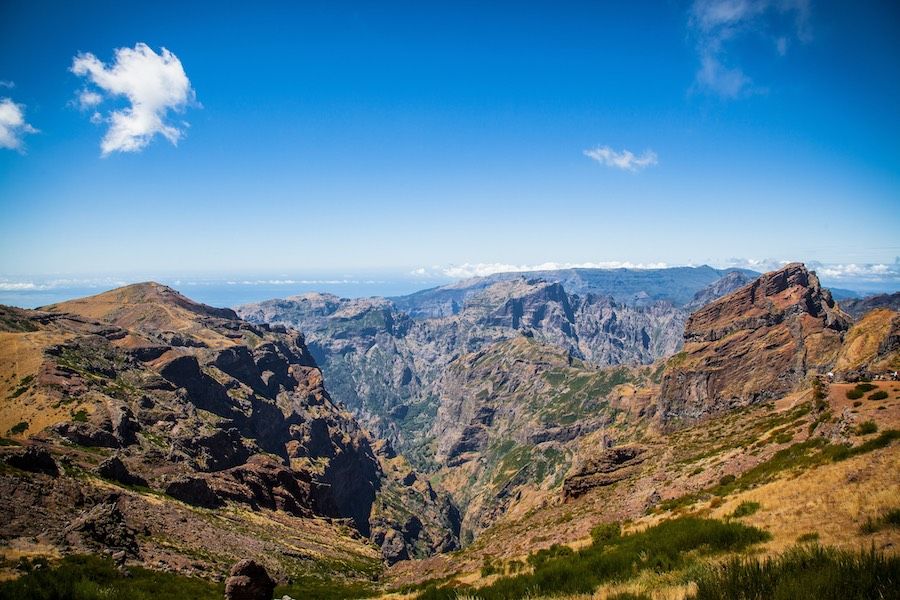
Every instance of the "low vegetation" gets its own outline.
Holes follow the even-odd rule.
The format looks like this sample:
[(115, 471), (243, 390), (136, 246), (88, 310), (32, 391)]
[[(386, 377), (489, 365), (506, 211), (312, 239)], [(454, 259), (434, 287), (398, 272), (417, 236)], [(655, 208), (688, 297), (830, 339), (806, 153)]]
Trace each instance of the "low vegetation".
[(744, 501), (738, 505), (731, 515), (732, 518), (739, 518), (751, 515), (758, 511), (761, 507), (760, 503), (751, 501)]
[(161, 598), (173, 600), (220, 600), (224, 593), (224, 586), (207, 581), (175, 574), (134, 567), (129, 567), (127, 575), (117, 569), (111, 560), (94, 555), (72, 555), (64, 558), (52, 566), (44, 559), (22, 560), (18, 567), (25, 573), (17, 579), (0, 583), (0, 600), (157, 600)]
[(883, 511), (880, 515), (873, 517), (869, 516), (860, 528), (861, 533), (866, 534), (871, 534), (889, 527), (900, 528), (900, 508), (894, 508)]
[(863, 397), (866, 393), (872, 390), (877, 388), (877, 386), (867, 382), (863, 382), (865, 383), (860, 383), (846, 392), (846, 397), (852, 400), (856, 400)]
[(467, 588), (429, 587), (418, 598), (427, 599), (453, 599), (465, 595), (483, 600), (517, 598), (546, 595), (590, 593), (603, 583), (631, 578), (645, 571), (664, 573), (686, 567), (702, 555), (743, 550), (753, 544), (767, 540), (770, 536), (762, 530), (739, 523), (692, 517), (684, 517), (663, 522), (639, 532), (621, 535), (615, 525), (605, 525), (593, 530), (593, 544), (577, 552), (567, 546), (556, 545), (530, 555), (528, 560), (533, 572), (500, 578), (489, 585), (478, 589)]
[(877, 432), (878, 428), (875, 422), (870, 420), (860, 423), (856, 428), (856, 435), (864, 435), (871, 434)]
[(884, 555), (875, 551), (855, 552), (824, 548), (816, 544), (806, 544), (792, 549), (780, 556), (769, 558), (735, 558), (717, 567), (710, 567), (698, 578), (696, 600), (856, 600), (897, 598), (900, 587), (900, 557)]
[(671, 510), (690, 505), (699, 500), (710, 495), (725, 496), (734, 492), (746, 490), (772, 480), (784, 471), (808, 468), (831, 462), (838, 462), (885, 447), (900, 437), (900, 430), (888, 429), (856, 446), (849, 446), (841, 444), (832, 444), (823, 438), (814, 438), (799, 442), (776, 452), (769, 460), (758, 465), (736, 477), (731, 474), (721, 477), (718, 484), (703, 491), (679, 497), (660, 503), (658, 511)]

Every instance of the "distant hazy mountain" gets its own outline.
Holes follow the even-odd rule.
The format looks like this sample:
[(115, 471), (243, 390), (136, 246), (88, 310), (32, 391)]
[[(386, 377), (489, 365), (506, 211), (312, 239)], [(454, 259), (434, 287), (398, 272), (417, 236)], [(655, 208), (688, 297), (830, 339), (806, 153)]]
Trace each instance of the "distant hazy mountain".
[(868, 296), (863, 298), (840, 300), (840, 304), (842, 309), (855, 319), (858, 319), (868, 312), (877, 308), (885, 308), (900, 312), (900, 291), (892, 294), (883, 294)]
[(501, 273), (475, 278), (398, 297), (390, 298), (397, 308), (415, 318), (430, 318), (447, 316), (458, 313), (469, 297), (498, 282), (525, 278), (560, 283), (569, 294), (606, 296), (621, 304), (642, 305), (660, 301), (667, 301), (678, 307), (691, 301), (697, 292), (728, 274), (735, 272), (743, 274), (748, 279), (758, 277), (758, 273), (744, 269), (716, 269), (705, 265), (697, 267), (677, 267), (661, 269), (571, 269), (544, 271)]
[(502, 274), (469, 280), (397, 298), (343, 299), (325, 294), (309, 294), (237, 307), (239, 314), (250, 322), (286, 324), (304, 331), (310, 350), (323, 369), (329, 391), (352, 410), (368, 428), (396, 444), (398, 448), (423, 467), (434, 464), (427, 440), (445, 391), (441, 384), (446, 367), (459, 356), (525, 334), (572, 357), (594, 366), (650, 364), (679, 350), (685, 321), (692, 310), (752, 281), (757, 274), (740, 270), (720, 270), (704, 267), (651, 270), (600, 270), (578, 269), (527, 274)]

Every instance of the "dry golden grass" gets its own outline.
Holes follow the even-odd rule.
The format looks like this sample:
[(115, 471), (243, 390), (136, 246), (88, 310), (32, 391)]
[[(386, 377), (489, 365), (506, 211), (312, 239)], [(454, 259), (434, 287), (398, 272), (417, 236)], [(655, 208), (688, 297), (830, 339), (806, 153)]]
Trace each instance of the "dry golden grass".
[(32, 559), (40, 557), (51, 559), (57, 559), (62, 556), (57, 547), (31, 538), (15, 538), (5, 541), (0, 547), (0, 581), (10, 580), (21, 576), (21, 572), (15, 569), (15, 564), (22, 558)]
[[(16, 396), (21, 383), (27, 377), (36, 378), (44, 359), (43, 351), (46, 347), (66, 341), (67, 336), (57, 333), (45, 331), (24, 333), (0, 333), (0, 436), (21, 438), (33, 434), (50, 425), (68, 418), (71, 407), (54, 406), (55, 400), (32, 384), (27, 391)], [(28, 430), (21, 434), (13, 434), (9, 432), (10, 428), (23, 421), (29, 424)]]
[(198, 314), (209, 308), (194, 302), (159, 284), (147, 283), (127, 286), (92, 296), (50, 305), (41, 309), (56, 312), (64, 312), (115, 325), (122, 328), (140, 332), (172, 331), (201, 341), (211, 348), (222, 348), (232, 346), (243, 342), (231, 338), (198, 323)]
[(877, 309), (869, 312), (848, 331), (835, 365), (835, 370), (844, 371), (857, 368), (872, 361), (877, 354), (879, 347), (890, 331), (893, 318), (899, 314), (888, 309)]
[(782, 478), (748, 491), (732, 495), (719, 507), (711, 511), (712, 517), (725, 518), (743, 501), (756, 501), (762, 506), (759, 510), (741, 521), (768, 531), (774, 538), (763, 546), (765, 553), (778, 553), (795, 544), (801, 535), (816, 533), (821, 544), (851, 549), (866, 548), (874, 542), (876, 548), (893, 549), (900, 547), (900, 530), (888, 528), (871, 535), (861, 534), (860, 527), (867, 518), (877, 516), (884, 510), (900, 507), (900, 453), (896, 447), (890, 447), (844, 461), (822, 466), (793, 477)]

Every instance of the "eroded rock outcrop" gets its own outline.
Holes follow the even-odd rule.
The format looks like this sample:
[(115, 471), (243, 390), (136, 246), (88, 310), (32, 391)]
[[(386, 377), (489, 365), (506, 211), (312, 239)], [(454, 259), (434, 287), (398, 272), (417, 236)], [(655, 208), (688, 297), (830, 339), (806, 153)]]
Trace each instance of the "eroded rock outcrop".
[(571, 473), (565, 479), (563, 490), (564, 498), (569, 499), (578, 497), (597, 487), (608, 486), (633, 476), (636, 472), (638, 467), (646, 458), (647, 449), (638, 445), (625, 445), (606, 448), (599, 453), (585, 458), (573, 468)]

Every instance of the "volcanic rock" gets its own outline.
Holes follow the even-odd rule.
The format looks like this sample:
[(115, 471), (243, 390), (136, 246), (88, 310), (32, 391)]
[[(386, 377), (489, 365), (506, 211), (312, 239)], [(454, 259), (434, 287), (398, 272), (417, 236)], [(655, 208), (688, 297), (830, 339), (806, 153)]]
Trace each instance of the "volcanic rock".
[(230, 574), (225, 583), (225, 600), (272, 600), (275, 584), (263, 566), (250, 559), (244, 559), (235, 564), (231, 569)]

